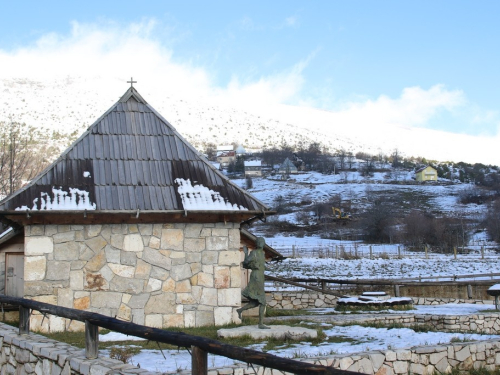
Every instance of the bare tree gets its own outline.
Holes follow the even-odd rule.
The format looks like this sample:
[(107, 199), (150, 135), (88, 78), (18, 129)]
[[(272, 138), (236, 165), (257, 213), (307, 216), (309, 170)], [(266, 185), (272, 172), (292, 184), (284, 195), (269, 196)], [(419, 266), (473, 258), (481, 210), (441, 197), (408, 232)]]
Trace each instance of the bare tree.
[(55, 148), (51, 148), (49, 140), (50, 136), (45, 132), (39, 129), (16, 122), (10, 121), (8, 123), (4, 122), (0, 122), (0, 196), (5, 196), (11, 194), (32, 179), (44, 169), (49, 163), (55, 152)]

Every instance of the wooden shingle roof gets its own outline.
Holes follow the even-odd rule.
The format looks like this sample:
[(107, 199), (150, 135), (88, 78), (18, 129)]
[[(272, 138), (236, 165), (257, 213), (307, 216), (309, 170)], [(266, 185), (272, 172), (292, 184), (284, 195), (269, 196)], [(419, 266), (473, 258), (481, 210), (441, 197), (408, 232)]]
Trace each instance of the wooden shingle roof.
[(135, 211), (142, 213), (175, 213), (192, 211), (230, 214), (248, 218), (257, 214), (270, 213), (264, 204), (230, 181), (216, 169), (185, 140), (174, 128), (145, 101), (135, 88), (131, 88), (48, 168), (26, 186), (0, 202), (0, 215), (8, 215), (11, 221), (16, 213), (29, 212), (38, 215), (51, 215), (57, 212), (82, 211), (93, 215)]

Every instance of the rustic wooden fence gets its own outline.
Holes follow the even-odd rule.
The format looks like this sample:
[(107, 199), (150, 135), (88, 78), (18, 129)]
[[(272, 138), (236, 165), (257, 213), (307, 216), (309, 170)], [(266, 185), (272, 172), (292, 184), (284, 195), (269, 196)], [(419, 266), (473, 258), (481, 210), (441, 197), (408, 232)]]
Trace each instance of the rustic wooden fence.
[(208, 338), (139, 325), (134, 323), (123, 321), (100, 314), (53, 305), (22, 298), (0, 295), (0, 304), (7, 304), (19, 306), (19, 335), (28, 335), (30, 331), (30, 318), (31, 310), (35, 310), (45, 315), (53, 315), (69, 319), (84, 322), (85, 326), (86, 358), (93, 359), (98, 357), (99, 336), (97, 328), (101, 327), (128, 335), (140, 337), (149, 340), (173, 345), (190, 349), (192, 358), (192, 374), (199, 375), (204, 375), (208, 373), (208, 353), (222, 356), (247, 363), (295, 374), (314, 375), (359, 375), (358, 373), (340, 370), (330, 367), (298, 361), (224, 343)]
[(294, 286), (331, 295), (340, 296), (346, 292), (342, 290), (342, 286), (392, 286), (394, 289), (394, 295), (399, 298), (399, 286), (413, 286), (417, 287), (432, 286), (459, 286), (466, 287), (468, 298), (472, 298), (472, 286), (490, 286), (494, 284), (500, 283), (500, 273), (489, 273), (487, 274), (463, 275), (435, 276), (399, 279), (346, 279), (312, 278), (285, 278), (266, 275), (265, 277), (266, 281), (271, 281), (278, 283)]

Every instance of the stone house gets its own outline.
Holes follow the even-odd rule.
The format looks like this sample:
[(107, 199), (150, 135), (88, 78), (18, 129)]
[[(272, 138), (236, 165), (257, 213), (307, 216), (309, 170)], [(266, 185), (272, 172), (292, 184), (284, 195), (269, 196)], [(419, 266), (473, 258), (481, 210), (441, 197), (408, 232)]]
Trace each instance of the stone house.
[[(159, 114), (132, 87), (50, 166), (26, 186), (0, 202), (0, 220), (10, 228), (0, 238), (0, 269), (16, 268), (14, 281), (24, 297), (61, 306), (87, 310), (154, 327), (220, 325), (239, 321), (236, 310), (241, 304), (241, 290), (242, 284), (240, 223), (252, 221), (273, 213), (264, 204), (230, 181), (203, 157)], [(32, 324), (46, 331), (77, 330), (82, 328), (81, 324), (52, 316), (32, 315)]]
[(236, 152), (234, 151), (225, 151), (217, 155), (216, 159), (219, 164), (224, 168), (227, 168), (231, 163), (236, 161)]
[(261, 177), (262, 175), (262, 162), (259, 160), (253, 160), (251, 161), (245, 161), (244, 164), (244, 169), (245, 177)]

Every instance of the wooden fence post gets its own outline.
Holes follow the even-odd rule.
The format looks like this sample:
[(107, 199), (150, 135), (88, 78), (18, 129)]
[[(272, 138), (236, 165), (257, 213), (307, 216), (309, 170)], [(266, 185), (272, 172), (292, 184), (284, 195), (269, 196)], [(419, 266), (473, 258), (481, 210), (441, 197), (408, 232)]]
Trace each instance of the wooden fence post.
[(428, 259), (428, 248), (426, 244), (425, 247), (425, 259)]
[(94, 359), (98, 358), (98, 351), (99, 341), (98, 326), (95, 325), (86, 320), (85, 323), (85, 348), (86, 358), (90, 359)]
[(19, 306), (19, 334), (22, 335), (29, 335), (30, 327), (30, 309), (22, 306)]
[(398, 285), (394, 285), (394, 291), (395, 297), (400, 297), (400, 286)]
[(472, 299), (472, 288), (470, 284), (468, 284), (467, 287), (467, 291), (468, 299)]
[(192, 368), (191, 373), (194, 375), (206, 375), (208, 372), (208, 353), (196, 346), (191, 346), (192, 354)]
[(453, 249), (454, 249), (454, 258), (456, 261), (457, 257), (457, 248), (455, 245)]

